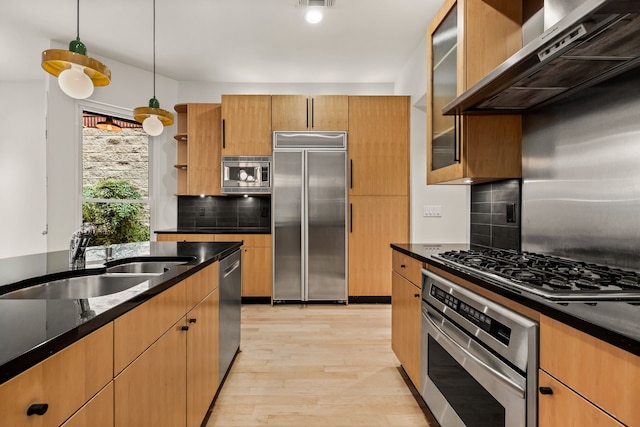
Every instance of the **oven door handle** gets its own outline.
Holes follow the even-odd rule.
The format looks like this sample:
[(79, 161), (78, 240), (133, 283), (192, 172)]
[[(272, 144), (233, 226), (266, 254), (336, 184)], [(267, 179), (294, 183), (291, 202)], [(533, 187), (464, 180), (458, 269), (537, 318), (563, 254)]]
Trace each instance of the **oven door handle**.
[(525, 398), (525, 390), (517, 384), (513, 382), (510, 378), (499, 372), (481, 360), (459, 344), (446, 332), (438, 325), (429, 312), (423, 309), (423, 313), (431, 325), (443, 336), (460, 351), (467, 357), (490, 372), (501, 382), (509, 387), (518, 396), (523, 399)]

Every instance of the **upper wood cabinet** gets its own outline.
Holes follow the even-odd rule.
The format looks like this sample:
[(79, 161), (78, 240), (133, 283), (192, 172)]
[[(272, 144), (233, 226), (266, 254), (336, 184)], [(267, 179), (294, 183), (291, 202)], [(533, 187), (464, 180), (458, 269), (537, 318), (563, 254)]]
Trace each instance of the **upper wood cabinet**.
[(221, 181), (220, 142), (221, 134), (220, 127), (221, 104), (179, 104), (174, 107), (177, 114), (177, 133), (174, 137), (177, 142), (177, 190), (177, 195), (221, 195)]
[(272, 155), (271, 106), (271, 95), (222, 95), (222, 156), (268, 156)]
[(521, 177), (521, 159), (522, 121), (520, 115), (444, 116), (441, 109), (459, 95), (472, 86), (519, 49), (522, 44), (521, 28), (522, 16), (522, 2), (507, 0), (496, 0), (489, 2), (482, 0), (446, 0), (429, 26), (427, 34), (427, 62), (428, 66), (427, 85), (427, 184), (439, 183), (466, 184)]
[(315, 131), (346, 131), (348, 127), (348, 95), (320, 95), (316, 96), (294, 95), (272, 95), (272, 130), (277, 131), (299, 131), (304, 130)]
[(349, 129), (348, 138), (349, 168), (349, 196), (362, 195), (409, 195), (409, 98), (405, 96), (349, 96)]

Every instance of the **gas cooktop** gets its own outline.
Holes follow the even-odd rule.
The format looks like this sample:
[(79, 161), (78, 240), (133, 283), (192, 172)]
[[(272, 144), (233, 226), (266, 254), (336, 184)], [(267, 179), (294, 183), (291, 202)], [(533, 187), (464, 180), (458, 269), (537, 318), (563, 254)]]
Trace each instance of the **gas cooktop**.
[(440, 262), (484, 279), (499, 283), (504, 287), (526, 291), (551, 300), (574, 301), (640, 300), (640, 274), (632, 271), (558, 257), (527, 252), (494, 249), (484, 250), (450, 251), (431, 256)]

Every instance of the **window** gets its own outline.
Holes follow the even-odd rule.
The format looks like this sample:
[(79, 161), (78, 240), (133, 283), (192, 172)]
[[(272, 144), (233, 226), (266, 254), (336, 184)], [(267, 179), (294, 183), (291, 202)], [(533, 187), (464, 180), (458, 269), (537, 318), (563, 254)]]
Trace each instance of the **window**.
[(105, 245), (143, 241), (148, 241), (150, 232), (149, 173), (149, 139), (139, 123), (126, 119), (83, 110), (82, 143), (82, 212), (83, 222), (91, 222), (96, 225), (97, 235), (92, 241), (92, 245)]

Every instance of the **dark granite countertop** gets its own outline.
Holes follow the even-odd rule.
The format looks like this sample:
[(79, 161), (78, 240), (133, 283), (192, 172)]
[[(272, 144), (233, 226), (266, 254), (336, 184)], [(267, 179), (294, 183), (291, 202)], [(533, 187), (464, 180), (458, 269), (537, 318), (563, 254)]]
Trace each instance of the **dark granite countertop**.
[[(241, 242), (145, 242), (138, 244), (119, 245), (113, 254), (116, 259), (127, 257), (193, 257), (187, 265), (177, 265), (161, 276), (150, 276), (149, 280), (124, 291), (104, 296), (80, 300), (0, 299), (0, 384), (6, 381), (106, 324), (135, 307), (212, 263), (228, 255), (241, 246)], [(51, 280), (69, 271), (68, 250), (0, 259), (0, 291), (16, 288), (16, 283), (29, 284), (39, 277), (45, 276)], [(86, 269), (78, 273), (98, 274), (104, 271), (104, 249), (88, 248)]]
[(422, 244), (399, 243), (391, 244), (392, 248), (422, 262), (432, 265), (446, 271), (539, 312), (544, 315), (555, 319), (588, 334), (634, 354), (640, 356), (640, 304), (618, 301), (612, 301), (592, 303), (572, 302), (564, 303), (550, 301), (524, 291), (511, 290), (487, 281), (468, 273), (442, 263), (430, 256), (438, 253), (453, 250), (466, 250), (470, 249), (470, 244)]
[(160, 234), (271, 234), (271, 228), (259, 227), (244, 227), (240, 228), (236, 227), (179, 227), (175, 228), (160, 230), (156, 230), (155, 233)]

